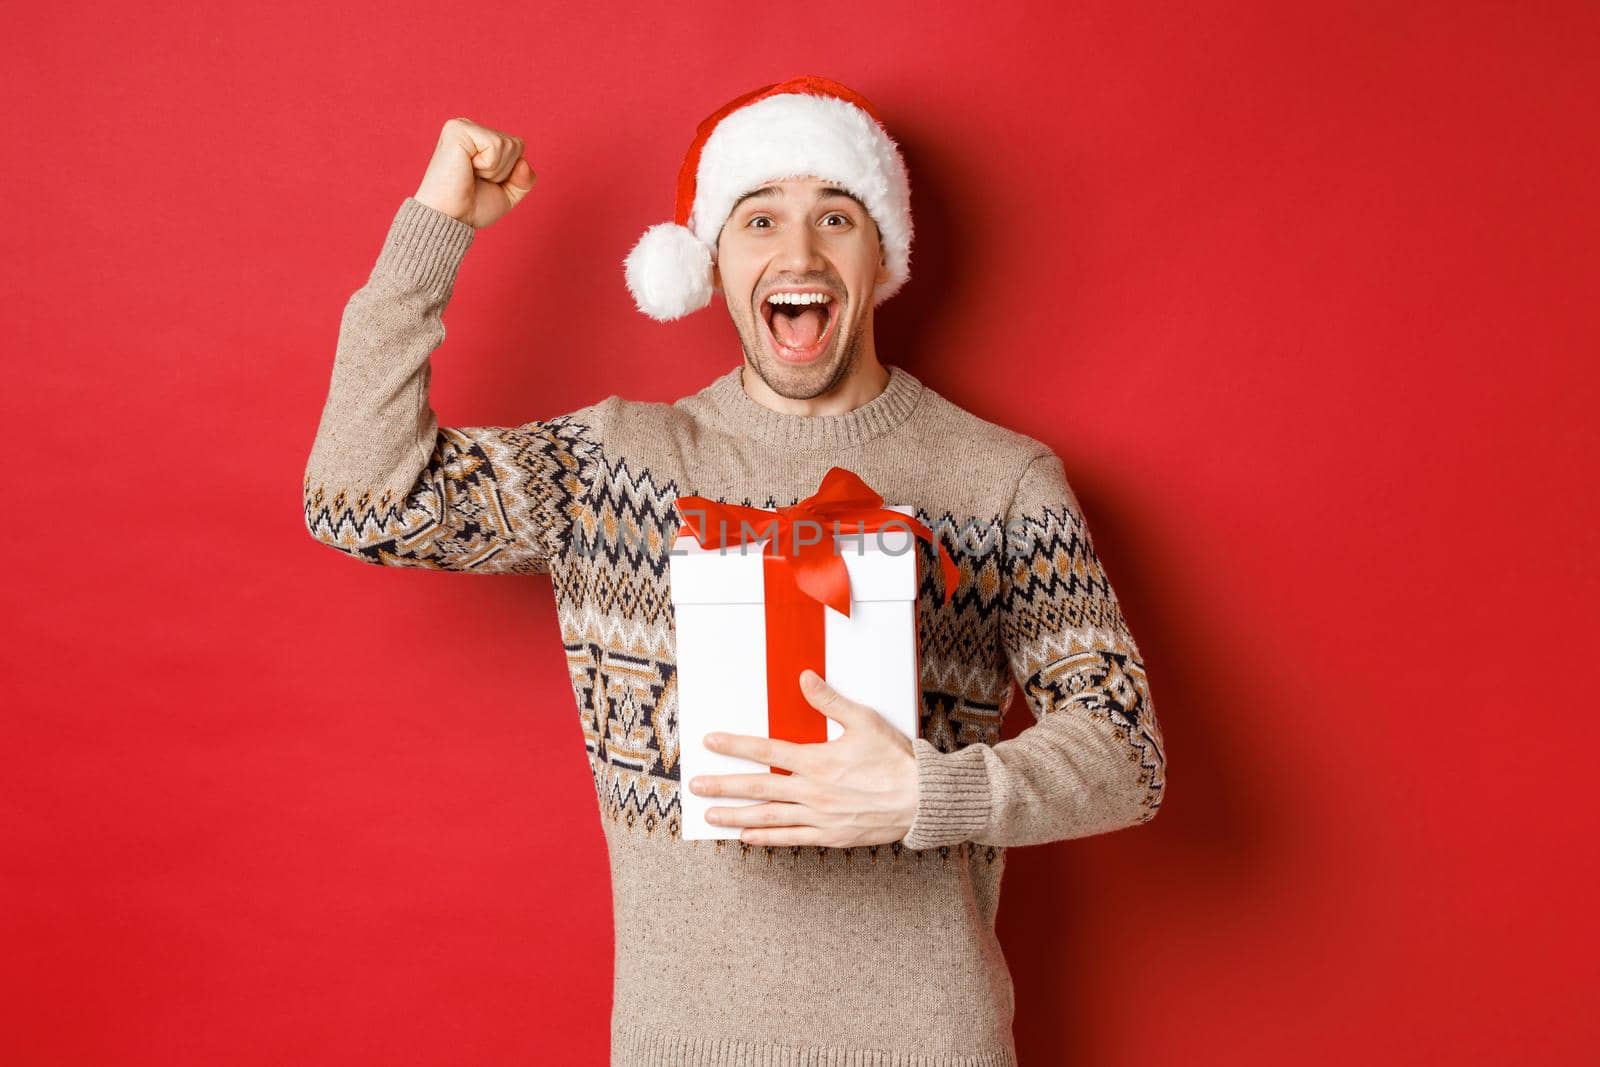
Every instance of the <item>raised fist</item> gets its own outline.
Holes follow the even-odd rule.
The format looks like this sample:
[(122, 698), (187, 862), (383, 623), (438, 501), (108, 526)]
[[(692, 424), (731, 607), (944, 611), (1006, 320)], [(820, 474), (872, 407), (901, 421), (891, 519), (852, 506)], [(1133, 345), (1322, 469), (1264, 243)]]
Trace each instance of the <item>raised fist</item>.
[(482, 230), (502, 217), (530, 191), (537, 177), (523, 154), (523, 139), (484, 127), (462, 116), (448, 120), (442, 128), (434, 153), (414, 198), (423, 204)]

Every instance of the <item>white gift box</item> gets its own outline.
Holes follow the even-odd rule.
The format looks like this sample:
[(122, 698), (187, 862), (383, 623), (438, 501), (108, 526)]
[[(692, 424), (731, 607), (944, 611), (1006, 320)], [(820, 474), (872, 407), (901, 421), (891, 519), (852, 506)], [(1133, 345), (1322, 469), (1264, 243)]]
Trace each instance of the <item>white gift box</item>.
[[(767, 623), (764, 595), (764, 539), (722, 548), (703, 548), (691, 534), (677, 536), (669, 559), (670, 593), (675, 615), (682, 828), (683, 839), (738, 839), (740, 827), (707, 824), (706, 809), (764, 803), (755, 797), (701, 796), (686, 785), (697, 775), (773, 773), (768, 764), (706, 749), (702, 738), (711, 731), (768, 737)], [(917, 736), (920, 718), (920, 687), (916, 617), (917, 557), (913, 533), (899, 527), (864, 533), (841, 532), (835, 542), (849, 577), (851, 608), (849, 616), (816, 601), (806, 601), (824, 615), (825, 662), (813, 666), (843, 696), (871, 707), (908, 738)], [(839, 723), (826, 719), (826, 737), (832, 741), (844, 731)], [(904, 505), (886, 509), (913, 517), (913, 507)]]

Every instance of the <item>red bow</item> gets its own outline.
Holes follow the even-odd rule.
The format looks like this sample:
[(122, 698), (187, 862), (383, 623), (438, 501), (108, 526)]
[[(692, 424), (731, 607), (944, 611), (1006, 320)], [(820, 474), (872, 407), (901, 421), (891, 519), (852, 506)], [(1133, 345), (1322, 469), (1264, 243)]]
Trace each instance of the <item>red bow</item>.
[[(678, 533), (692, 534), (702, 548), (720, 548), (768, 537), (762, 555), (786, 559), (795, 585), (807, 596), (849, 617), (851, 596), (847, 566), (836, 548), (835, 536), (901, 528), (936, 546), (940, 557), (945, 603), (951, 598), (958, 581), (958, 569), (948, 551), (927, 526), (915, 518), (884, 507), (884, 499), (853, 472), (835, 465), (826, 472), (817, 492), (789, 506), (770, 510), (718, 502), (692, 494), (675, 498), (680, 513), (693, 513)], [(801, 532), (820, 539), (802, 541)]]

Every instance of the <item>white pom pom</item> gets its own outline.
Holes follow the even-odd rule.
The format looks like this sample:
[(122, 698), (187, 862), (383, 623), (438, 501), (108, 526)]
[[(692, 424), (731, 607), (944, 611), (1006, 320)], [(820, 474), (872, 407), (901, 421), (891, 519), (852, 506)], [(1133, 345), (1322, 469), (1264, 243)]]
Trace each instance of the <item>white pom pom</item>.
[(686, 227), (669, 222), (655, 225), (646, 230), (624, 261), (626, 283), (640, 311), (659, 321), (670, 321), (706, 306), (713, 291), (711, 250)]

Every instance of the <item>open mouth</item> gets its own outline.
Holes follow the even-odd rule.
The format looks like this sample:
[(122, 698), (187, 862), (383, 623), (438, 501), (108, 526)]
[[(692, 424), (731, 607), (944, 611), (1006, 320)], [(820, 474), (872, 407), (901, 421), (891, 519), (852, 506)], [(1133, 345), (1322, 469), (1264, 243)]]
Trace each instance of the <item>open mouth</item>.
[(760, 312), (770, 347), (777, 358), (789, 362), (808, 362), (818, 357), (830, 342), (840, 315), (840, 302), (827, 292), (773, 292), (761, 303)]

